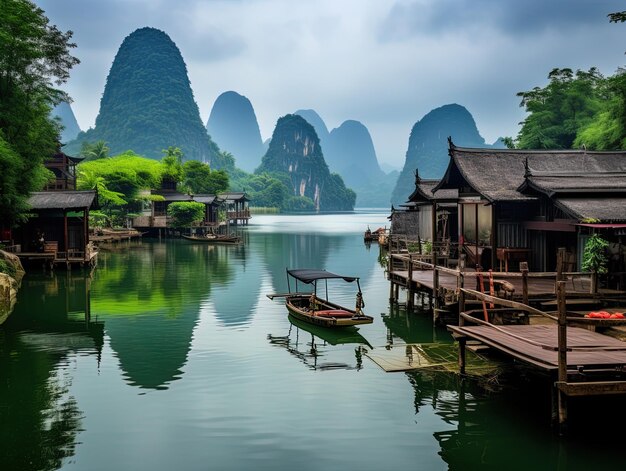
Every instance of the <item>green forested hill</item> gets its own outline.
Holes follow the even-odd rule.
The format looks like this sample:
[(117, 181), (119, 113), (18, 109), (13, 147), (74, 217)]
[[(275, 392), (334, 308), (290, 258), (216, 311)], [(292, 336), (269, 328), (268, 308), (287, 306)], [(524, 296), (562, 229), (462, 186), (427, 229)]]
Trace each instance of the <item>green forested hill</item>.
[(158, 159), (162, 157), (162, 150), (172, 146), (180, 147), (186, 158), (208, 162), (215, 168), (221, 168), (222, 164), (219, 159), (219, 148), (208, 136), (192, 93), (185, 63), (178, 48), (165, 32), (147, 27), (136, 30), (125, 39), (120, 47), (109, 72), (95, 127), (83, 133), (65, 147), (65, 151), (70, 154), (79, 154), (83, 142), (106, 141), (112, 155), (129, 150), (148, 157)]
[(267, 152), (263, 158), (261, 164), (255, 173), (289, 174), (293, 195), (311, 199), (316, 209), (324, 211), (350, 210), (354, 208), (356, 194), (351, 190), (345, 187), (343, 180), (338, 174), (331, 174), (325, 161), (318, 137), (313, 127), (302, 116), (289, 114), (278, 120)]

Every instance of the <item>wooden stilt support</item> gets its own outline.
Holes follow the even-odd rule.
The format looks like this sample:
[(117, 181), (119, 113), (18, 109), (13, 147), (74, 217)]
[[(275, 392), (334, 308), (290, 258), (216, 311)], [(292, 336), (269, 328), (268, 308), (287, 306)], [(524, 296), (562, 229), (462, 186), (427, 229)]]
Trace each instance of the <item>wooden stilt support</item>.
[(520, 262), (520, 270), (522, 274), (522, 300), (523, 304), (528, 305), (529, 301), (528, 290), (528, 262)]
[(395, 302), (394, 295), (394, 284), (392, 280), (390, 281), (390, 285), (389, 300), (390, 304), (393, 304)]
[[(557, 281), (558, 328), (558, 383), (567, 383), (567, 331), (566, 318), (567, 314), (566, 307), (565, 281)], [(567, 396), (561, 388), (558, 388), (558, 414), (559, 434), (566, 434), (568, 412), (567, 407)]]
[(461, 375), (465, 375), (466, 365), (466, 337), (459, 337), (458, 341), (459, 345), (459, 355), (458, 359), (459, 371)]
[(413, 274), (413, 266), (412, 255), (409, 255), (408, 275), (407, 284), (407, 299), (406, 304), (407, 310), (413, 309), (414, 303), (414, 299), (413, 280), (412, 282)]

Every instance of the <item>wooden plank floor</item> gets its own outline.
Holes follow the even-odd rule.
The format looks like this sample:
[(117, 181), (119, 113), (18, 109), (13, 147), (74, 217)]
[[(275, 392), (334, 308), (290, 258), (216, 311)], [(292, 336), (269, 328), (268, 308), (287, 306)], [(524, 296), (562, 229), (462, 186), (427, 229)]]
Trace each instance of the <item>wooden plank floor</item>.
[[(528, 277), (528, 283), (529, 297), (534, 298), (550, 298), (555, 296), (555, 280), (547, 278), (538, 278)], [(415, 283), (428, 290), (433, 290), (433, 274), (432, 270), (414, 270), (412, 276), (411, 280)], [(589, 288), (588, 284), (583, 284), (580, 279), (576, 279), (567, 281), (566, 288), (566, 294), (571, 295), (582, 296), (589, 295)], [(514, 298), (521, 298), (523, 289), (522, 284), (522, 278), (518, 276), (507, 277), (499, 273), (494, 279), (507, 281), (513, 285), (515, 289)], [(451, 274), (439, 272), (439, 285), (447, 290), (456, 290), (457, 286), (457, 277)], [(405, 284), (408, 280), (408, 270), (394, 270), (389, 272), (390, 279), (395, 280), (402, 280)], [(600, 289), (598, 293), (608, 295), (615, 295), (624, 294), (623, 291)], [(476, 283), (473, 276), (465, 278), (465, 286), (474, 290)], [(487, 274), (484, 280), (488, 280)]]
[[(448, 326), (449, 330), (455, 334), (480, 341), (519, 360), (549, 371), (558, 370), (558, 327), (554, 325), (510, 325), (508, 326)], [(567, 347), (574, 349), (567, 353), (567, 365), (573, 369), (578, 367), (589, 368), (599, 367), (604, 368), (614, 368), (626, 366), (626, 342), (582, 328), (567, 327)]]

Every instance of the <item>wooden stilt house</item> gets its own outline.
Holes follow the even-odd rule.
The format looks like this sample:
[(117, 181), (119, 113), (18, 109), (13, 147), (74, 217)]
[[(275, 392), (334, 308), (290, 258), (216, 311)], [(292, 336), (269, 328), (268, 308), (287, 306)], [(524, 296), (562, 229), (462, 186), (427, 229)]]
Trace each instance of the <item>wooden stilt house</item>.
[(89, 264), (93, 263), (97, 253), (89, 242), (89, 210), (97, 204), (96, 191), (47, 191), (33, 193), (29, 199), (32, 216), (16, 232), (15, 237), (20, 246), (19, 257), (25, 260), (44, 259), (49, 258), (51, 263), (70, 263)]
[(614, 152), (590, 152), (583, 150), (560, 150), (476, 149), (456, 147), (449, 138), (450, 163), (443, 178), (434, 188), (434, 192), (453, 189), (458, 190), (458, 208), (459, 246), (468, 256), (468, 264), (475, 263), (485, 268), (512, 270), (518, 261), (528, 261), (533, 271), (555, 271), (557, 248), (565, 247), (574, 270), (580, 268), (582, 250), (591, 231), (602, 231), (612, 237), (622, 258), (617, 262), (623, 264), (623, 238), (626, 233), (626, 151)]
[(401, 205), (399, 210), (392, 209), (391, 220), (391, 234), (404, 236), (409, 240), (415, 240), (418, 236), (421, 241), (433, 240), (433, 226), (435, 229), (436, 239), (442, 246), (447, 245), (449, 249), (458, 245), (458, 216), (457, 211), (458, 191), (454, 189), (444, 189), (433, 192), (440, 180), (422, 179), (416, 168), (415, 175), (415, 189), (405, 204)]

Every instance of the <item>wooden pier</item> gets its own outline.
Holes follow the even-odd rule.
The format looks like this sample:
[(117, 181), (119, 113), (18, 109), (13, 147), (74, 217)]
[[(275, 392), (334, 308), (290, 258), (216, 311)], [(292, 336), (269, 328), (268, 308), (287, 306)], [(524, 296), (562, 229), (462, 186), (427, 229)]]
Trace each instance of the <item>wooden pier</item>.
[(86, 251), (77, 251), (71, 250), (67, 252), (61, 252), (56, 250), (49, 244), (43, 252), (15, 252), (14, 254), (19, 257), (24, 264), (41, 264), (45, 267), (52, 269), (59, 265), (64, 266), (68, 269), (75, 265), (94, 267), (97, 262), (98, 252), (93, 246), (89, 245)]
[(433, 263), (432, 257), (408, 254), (390, 254), (387, 276), (390, 281), (390, 302), (394, 303), (398, 302), (400, 288), (405, 288), (407, 308), (413, 308), (415, 301), (415, 294), (419, 292), (427, 294), (432, 300), (433, 308), (438, 309), (442, 307), (458, 304), (460, 288), (479, 288), (482, 277), (484, 291), (493, 293), (499, 297), (515, 300), (527, 304), (553, 303), (555, 309), (556, 289), (556, 281), (566, 281), (565, 287), (569, 303), (586, 304), (591, 307), (606, 300), (626, 301), (626, 292), (612, 289), (599, 289), (594, 279), (595, 274), (583, 272), (549, 272), (533, 273), (524, 268), (519, 272), (478, 272), (464, 267), (464, 262), (462, 258), (455, 269)]
[(558, 423), (560, 431), (565, 433), (568, 413), (567, 398), (577, 396), (597, 396), (611, 394), (626, 394), (626, 342), (585, 328), (571, 326), (573, 324), (589, 327), (613, 325), (626, 325), (626, 320), (616, 319), (594, 319), (571, 316), (566, 309), (565, 281), (557, 281), (558, 316), (554, 316), (514, 301), (504, 300), (465, 288), (461, 289), (461, 302), (470, 298), (523, 311), (531, 315), (549, 320), (552, 324), (528, 325), (495, 325), (480, 319), (480, 312), (466, 311), (462, 304), (458, 326), (447, 326), (459, 344), (459, 368), (462, 375), (465, 369), (465, 352), (467, 341), (471, 339), (479, 342), (535, 369), (552, 374), (554, 387), (552, 416)]

